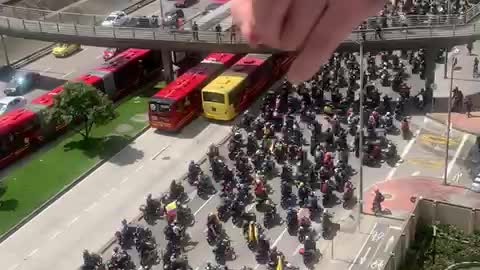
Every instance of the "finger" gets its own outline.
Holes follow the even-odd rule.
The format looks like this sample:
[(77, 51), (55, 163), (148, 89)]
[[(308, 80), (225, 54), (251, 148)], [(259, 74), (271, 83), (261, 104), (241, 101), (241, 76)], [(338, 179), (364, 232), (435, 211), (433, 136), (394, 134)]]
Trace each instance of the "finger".
[(293, 0), (253, 0), (253, 26), (253, 32), (258, 38), (260, 43), (275, 48), (281, 48), (280, 39), (284, 24), (291, 5)]
[(299, 0), (293, 2), (289, 9), (280, 39), (281, 49), (288, 51), (298, 50), (302, 46), (319, 19), (325, 11), (328, 1), (320, 0), (305, 0), (297, 1)]
[[(296, 82), (304, 81), (308, 79), (317, 72), (321, 65), (325, 63), (340, 43), (351, 33), (352, 29), (360, 23), (365, 17), (373, 12), (380, 7), (377, 2), (372, 2), (371, 0), (361, 1), (340, 1), (336, 0), (331, 2), (329, 8), (324, 17), (320, 19), (311, 34), (307, 39), (304, 47), (292, 65), (287, 75), (290, 80)], [(370, 5), (366, 5), (367, 1)]]
[(247, 40), (247, 41), (253, 45), (256, 43), (255, 38), (253, 35), (253, 15), (252, 0), (231, 0), (231, 13), (235, 24), (238, 28), (242, 34)]

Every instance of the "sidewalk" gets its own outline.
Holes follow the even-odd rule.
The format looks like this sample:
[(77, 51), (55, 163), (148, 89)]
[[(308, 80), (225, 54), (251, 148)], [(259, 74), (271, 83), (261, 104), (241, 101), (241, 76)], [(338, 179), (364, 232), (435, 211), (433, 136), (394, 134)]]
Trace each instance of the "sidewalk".
[[(388, 237), (382, 237), (382, 239), (377, 239), (373, 246), (367, 246), (371, 241), (373, 236), (382, 233), (386, 235), (394, 228), (394, 232), (403, 227), (403, 222), (399, 220), (390, 219), (363, 214), (360, 219), (360, 226), (357, 221), (358, 216), (354, 214), (355, 217), (351, 216), (341, 224), (340, 229), (336, 234), (333, 241), (321, 241), (318, 247), (321, 253), (322, 257), (318, 264), (314, 267), (317, 269), (328, 270), (348, 270), (368, 268), (371, 263), (380, 255), (373, 252), (367, 254), (364, 252), (368, 249), (375, 249), (379, 246), (385, 245), (385, 241), (388, 241)], [(379, 228), (383, 227), (383, 232)], [(354, 210), (353, 213), (358, 212)], [(362, 260), (360, 257), (364, 257)]]
[(376, 186), (372, 187), (364, 193), (365, 202), (363, 211), (367, 213), (372, 213), (371, 208), (374, 197), (375, 188), (377, 188), (385, 195), (385, 200), (382, 204), (382, 208), (386, 209), (386, 215), (396, 217), (404, 217), (413, 210), (415, 203), (411, 200), (412, 196), (417, 197), (424, 197), (440, 201), (443, 201), (475, 208), (480, 208), (480, 195), (462, 187), (451, 185), (442, 185), (442, 179), (429, 177), (415, 176), (412, 177), (398, 178), (387, 181), (379, 182)]
[[(466, 114), (458, 113), (451, 113), (451, 119), (452, 127), (457, 130), (475, 135), (480, 135), (480, 112), (471, 112), (472, 115), (469, 119)], [(426, 115), (431, 119), (446, 125), (448, 116), (448, 113), (430, 113)]]

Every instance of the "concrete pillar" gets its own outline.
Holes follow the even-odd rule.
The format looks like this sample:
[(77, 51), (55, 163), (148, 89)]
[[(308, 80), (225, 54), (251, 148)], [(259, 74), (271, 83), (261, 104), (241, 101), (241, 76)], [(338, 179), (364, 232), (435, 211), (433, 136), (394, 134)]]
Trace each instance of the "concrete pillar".
[(164, 78), (167, 82), (171, 82), (174, 79), (173, 68), (172, 56), (171, 51), (166, 50), (162, 50), (162, 58), (164, 74), (163, 73)]
[(432, 87), (430, 86), (434, 83), (435, 77), (435, 64), (436, 66), (435, 60), (438, 50), (436, 49), (430, 48), (426, 48), (428, 49), (425, 49), (425, 86), (426, 89)]

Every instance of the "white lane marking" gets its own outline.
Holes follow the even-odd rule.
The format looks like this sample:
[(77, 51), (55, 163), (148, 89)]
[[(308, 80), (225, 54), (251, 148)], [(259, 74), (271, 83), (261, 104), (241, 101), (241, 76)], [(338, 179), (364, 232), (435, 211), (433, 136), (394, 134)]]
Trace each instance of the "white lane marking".
[(90, 206), (85, 209), (84, 211), (88, 212), (97, 206), (99, 204), (97, 202), (93, 202)]
[(375, 230), (378, 224), (379, 223), (375, 223), (375, 224), (371, 231), (369, 235), (358, 252), (353, 261), (348, 270), (351, 270), (356, 263), (362, 252), (364, 248), (370, 239), (371, 236)]
[(25, 260), (26, 259), (27, 259), (35, 255), (39, 250), (38, 248), (33, 250), (26, 256)]
[(85, 52), (90, 48), (88, 47), (83, 47), (81, 51), (81, 52)]
[(124, 177), (120, 183), (122, 184), (128, 181), (129, 179), (129, 177)]
[(196, 267), (195, 270), (199, 270), (199, 267)]
[(68, 225), (69, 226), (73, 225), (74, 223), (78, 221), (79, 217), (78, 215), (77, 217), (73, 218)]
[(257, 264), (254, 269), (255, 270), (257, 270), (260, 266), (260, 264)]
[(447, 179), (451, 172), (451, 171), (455, 164), (467, 140), (469, 136), (468, 134), (464, 134), (463, 136), (460, 144), (456, 151), (456, 152), (452, 160), (448, 163), (447, 174)]
[(285, 228), (282, 232), (277, 238), (274, 242), (272, 246), (273, 247), (275, 247), (279, 242), (286, 232), (287, 232), (288, 228)]
[(415, 171), (415, 172), (410, 175), (413, 176), (417, 176), (421, 174), (421, 172), (419, 171)]
[(50, 67), (45, 69), (41, 72), (43, 73), (46, 73), (50, 70), (52, 69)]
[(136, 172), (140, 171), (144, 166), (145, 165), (141, 165), (134, 171)]
[(154, 160), (167, 149), (172, 145), (170, 144), (168, 145), (163, 148), (158, 152), (154, 155), (152, 156), (151, 160)]
[(105, 198), (109, 196), (110, 194), (110, 192), (105, 193), (102, 197), (103, 198)]
[(69, 72), (65, 74), (62, 76), (60, 77), (65, 78), (69, 76), (73, 73), (75, 72), (75, 70), (70, 72)]
[[(400, 156), (400, 160), (404, 160), (406, 156), (413, 146), (416, 140), (416, 139), (420, 133), (420, 129), (415, 132), (414, 138), (411, 139)], [(385, 180), (385, 181), (389, 181), (393, 177), (396, 172), (397, 168), (398, 170), (398, 165), (395, 166), (395, 167), (391, 169)]]
[(391, 229), (398, 230), (400, 230), (401, 232), (402, 228), (398, 226), (392, 226), (390, 224), (389, 228)]
[(103, 55), (99, 55), (95, 58), (98, 60), (98, 59), (103, 58)]
[(205, 202), (194, 214), (195, 217), (209, 202), (217, 195), (214, 195), (212, 196), (206, 201)]
[(17, 269), (20, 265), (21, 264), (16, 264), (7, 269), (9, 270), (13, 270)]
[(111, 193), (117, 191), (117, 188), (116, 187), (112, 187), (110, 191)]
[(253, 204), (248, 205), (246, 209), (248, 213), (249, 212), (252, 210), (256, 203), (251, 203)]
[(56, 237), (62, 233), (61, 231), (59, 231), (55, 232), (55, 233), (51, 235), (50, 240), (52, 240), (56, 238)]

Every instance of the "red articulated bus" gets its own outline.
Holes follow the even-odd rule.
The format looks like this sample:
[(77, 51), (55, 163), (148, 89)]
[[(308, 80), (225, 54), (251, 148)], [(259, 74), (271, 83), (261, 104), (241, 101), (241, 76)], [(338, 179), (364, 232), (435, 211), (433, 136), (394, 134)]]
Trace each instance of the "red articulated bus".
[[(65, 126), (52, 126), (45, 122), (43, 114), (44, 110), (52, 106), (54, 101), (54, 96), (63, 91), (63, 86), (59, 86), (35, 99), (25, 108), (12, 111), (0, 116), (0, 168), (3, 168), (27, 152), (32, 148), (59, 134), (63, 131)], [(162, 68), (161, 53), (154, 51), (142, 49), (127, 49), (106, 63), (83, 75), (82, 75), (71, 81), (82, 81), (93, 86), (106, 94), (113, 100), (117, 100), (134, 90), (139, 84), (144, 82)]]
[(31, 144), (35, 142), (37, 136), (37, 132), (40, 128), (40, 126), (36, 113), (27, 109), (17, 109), (6, 114), (0, 118), (0, 167), (5, 167), (6, 166), (29, 150)]
[[(140, 84), (157, 72), (161, 70), (162, 64), (161, 54), (159, 51), (155, 51), (144, 49), (128, 49), (109, 61), (80, 78), (77, 79), (86, 82), (86, 83), (93, 82), (95, 87), (109, 96), (113, 100), (115, 101), (124, 96), (136, 86)], [(91, 76), (97, 77), (101, 79), (101, 82), (91, 78)]]
[(211, 53), (196, 66), (190, 69), (158, 92), (152, 97), (149, 103), (149, 118), (151, 127), (163, 130), (172, 131), (177, 131), (187, 124), (202, 111), (201, 96), (201, 89), (222, 72), (240, 59), (242, 55), (238, 55), (227, 53)]

